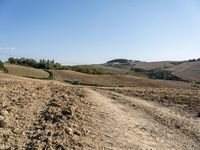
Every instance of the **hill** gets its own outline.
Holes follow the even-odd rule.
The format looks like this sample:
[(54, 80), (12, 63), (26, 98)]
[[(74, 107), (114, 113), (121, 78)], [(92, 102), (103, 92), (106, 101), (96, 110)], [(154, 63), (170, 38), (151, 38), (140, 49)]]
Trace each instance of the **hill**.
[(169, 87), (180, 88), (178, 87), (186, 88), (190, 88), (190, 84), (182, 82), (174, 81), (167, 81), (165, 82), (161, 80), (156, 80), (145, 78), (128, 75), (96, 75), (86, 74), (69, 70), (55, 70), (55, 76), (56, 80), (63, 81), (65, 81), (76, 84), (92, 85), (109, 86), (119, 86), (136, 87), (134, 86), (141, 87), (161, 87), (166, 86), (164, 87)]
[(100, 69), (104, 71), (105, 72), (109, 72), (113, 74), (124, 75), (122, 74), (127, 74), (127, 69), (123, 69), (111, 67), (103, 65), (90, 65), (92, 66)]
[(111, 69), (116, 68), (114, 69), (126, 70), (127, 72), (131, 69), (133, 68), (140, 69), (148, 71), (153, 70), (164, 70), (164, 66), (165, 66), (165, 70), (167, 70), (169, 71), (176, 76), (181, 78), (181, 79), (189, 81), (193, 81), (200, 82), (200, 61), (166, 61), (150, 62), (132, 61), (131, 61), (124, 63), (113, 61), (115, 62), (110, 61), (106, 63), (101, 65)]
[(25, 77), (29, 77), (33, 78), (44, 79), (49, 77), (49, 73), (48, 73), (45, 71), (41, 69), (36, 69), (31, 67), (27, 67), (18, 65), (5, 64), (5, 66), (4, 64), (5, 68), (7, 68), (9, 74), (11, 74)]
[(173, 67), (167, 69), (173, 72), (173, 74), (174, 74), (182, 78), (187, 80), (192, 81), (200, 82), (200, 61), (195, 61), (197, 62), (185, 62), (181, 64), (173, 66)]

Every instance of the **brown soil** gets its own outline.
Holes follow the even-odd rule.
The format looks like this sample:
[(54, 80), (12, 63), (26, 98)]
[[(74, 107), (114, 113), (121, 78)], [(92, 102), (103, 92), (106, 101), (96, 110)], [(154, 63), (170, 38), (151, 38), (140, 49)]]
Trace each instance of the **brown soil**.
[[(129, 150), (163, 149), (166, 150), (171, 149), (180, 150), (196, 150), (200, 149), (200, 119), (191, 115), (186, 116), (171, 108), (156, 101), (143, 100), (119, 91), (111, 90), (112, 88), (106, 89), (98, 88), (94, 89), (86, 87), (69, 86), (65, 84), (57, 82), (36, 80), (2, 75), (0, 81), (0, 149), (4, 150), (15, 149), (40, 150), (59, 149), (63, 150), (72, 149), (82, 149), (91, 150), (95, 149), (116, 150), (120, 149)], [(174, 102), (174, 107), (180, 108), (178, 104)], [(128, 91), (133, 93), (135, 91)], [(190, 100), (188, 103), (192, 103)]]
[(116, 92), (131, 97), (138, 97), (148, 101), (152, 101), (157, 103), (165, 107), (169, 107), (178, 111), (183, 114), (189, 113), (190, 115), (197, 116), (200, 110), (200, 90), (198, 89), (183, 89), (163, 88), (100, 88), (102, 89)]
[(54, 83), (50, 83), (26, 80), (20, 80), (10, 80), (0, 80), (0, 95), (1, 99), (0, 106), (0, 149), (28, 149), (32, 150), (39, 149), (68, 149), (66, 148), (75, 149), (82, 148), (80, 141), (84, 131), (81, 127), (82, 127), (81, 122), (82, 121), (81, 116), (83, 110), (84, 104), (84, 92), (81, 88), (67, 87)]

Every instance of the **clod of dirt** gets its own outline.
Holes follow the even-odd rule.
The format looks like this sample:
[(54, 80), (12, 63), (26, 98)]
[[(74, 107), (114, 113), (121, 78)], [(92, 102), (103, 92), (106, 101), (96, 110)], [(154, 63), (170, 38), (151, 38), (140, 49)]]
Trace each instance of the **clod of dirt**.
[(63, 108), (62, 110), (62, 114), (65, 116), (73, 116), (73, 110), (70, 106), (69, 108)]
[(4, 116), (8, 116), (9, 114), (10, 113), (6, 110), (2, 110), (0, 114)]
[(72, 135), (73, 133), (73, 132), (72, 128), (66, 128), (65, 131), (67, 134)]
[(10, 150), (12, 148), (8, 145), (3, 145), (5, 144), (1, 145), (0, 144), (0, 149), (3, 150)]
[(51, 101), (50, 102), (48, 105), (48, 106), (57, 107), (61, 107), (57, 102), (56, 104), (56, 100), (53, 100)]
[(199, 119), (200, 117), (200, 111), (197, 116)]
[(3, 128), (5, 125), (5, 117), (1, 115), (0, 116), (0, 128)]

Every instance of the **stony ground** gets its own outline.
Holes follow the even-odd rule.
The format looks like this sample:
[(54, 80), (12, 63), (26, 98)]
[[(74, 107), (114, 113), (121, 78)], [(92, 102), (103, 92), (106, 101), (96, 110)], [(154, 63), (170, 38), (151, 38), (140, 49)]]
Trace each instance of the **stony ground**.
[(91, 150), (96, 149), (103, 150), (151, 150), (167, 150), (171, 149), (180, 150), (200, 150), (200, 120), (198, 116), (199, 104), (200, 100), (198, 98), (199, 91), (179, 90), (148, 89), (142, 88), (138, 89), (132, 88), (128, 89), (124, 88), (102, 88), (80, 87), (63, 84), (59, 82), (44, 81), (8, 76), (1, 76), (0, 81), (0, 150), (22, 149), (31, 150), (59, 150), (78, 149)]
[(31, 149), (29, 150), (38, 149), (65, 149), (69, 148), (73, 149), (82, 148), (81, 142), (81, 138), (84, 133), (84, 129), (82, 127), (82, 113), (84, 106), (84, 92), (81, 88), (67, 87), (58, 84), (29, 81), (22, 81), (8, 80), (5, 82), (4, 80), (0, 80), (0, 95), (1, 99), (0, 104), (0, 149)]

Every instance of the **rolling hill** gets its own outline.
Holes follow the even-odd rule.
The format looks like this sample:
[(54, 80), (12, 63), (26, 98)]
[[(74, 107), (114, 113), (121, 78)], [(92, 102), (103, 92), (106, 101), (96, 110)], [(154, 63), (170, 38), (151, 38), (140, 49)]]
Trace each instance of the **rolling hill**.
[(95, 75), (82, 73), (69, 70), (55, 70), (55, 76), (56, 80), (62, 81), (66, 81), (72, 83), (76, 81), (78, 81), (77, 85), (78, 84), (90, 85), (109, 86), (114, 86), (137, 87), (163, 87), (184, 88), (189, 88), (191, 87), (190, 84), (183, 82), (174, 81), (170, 81), (156, 80), (145, 78), (128, 75)]
[(126, 63), (114, 62), (102, 64), (101, 66), (105, 66), (106, 68), (110, 68), (111, 71), (113, 68), (121, 70), (126, 70), (127, 72), (132, 68), (137, 68), (149, 71), (149, 70), (153, 70), (157, 69), (164, 70), (164, 64), (165, 66), (165, 70), (167, 70), (171, 72), (173, 74), (183, 79), (184, 80), (191, 81), (200, 82), (200, 61), (191, 61), (193, 62), (187, 61), (169, 61), (147, 62), (135, 61), (131, 61)]
[(200, 82), (200, 61), (196, 61), (198, 62), (185, 62), (181, 64), (173, 66), (173, 67), (167, 69), (173, 72), (172, 73), (182, 78), (187, 80), (192, 81)]
[(29, 67), (21, 66), (22, 65), (5, 64), (4, 66), (8, 69), (8, 73), (11, 74), (25, 77), (29, 77), (33, 78), (44, 79), (49, 77), (49, 73), (46, 72), (46, 71), (39, 69), (37, 69)]

